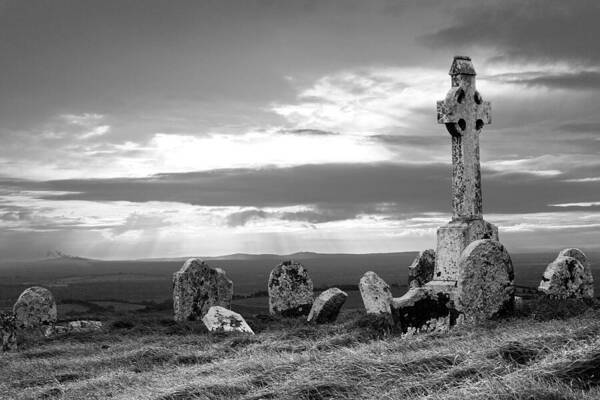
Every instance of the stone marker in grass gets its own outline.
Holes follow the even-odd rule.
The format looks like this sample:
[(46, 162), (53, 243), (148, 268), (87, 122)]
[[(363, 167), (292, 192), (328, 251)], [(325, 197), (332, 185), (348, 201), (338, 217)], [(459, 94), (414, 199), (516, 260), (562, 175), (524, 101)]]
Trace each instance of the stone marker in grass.
[(561, 251), (555, 260), (548, 265), (544, 273), (538, 289), (542, 292), (551, 297), (560, 299), (573, 298), (594, 298), (593, 278), (588, 259), (581, 250), (574, 248), (569, 248)]
[(376, 315), (391, 316), (391, 310), (392, 294), (389, 285), (373, 271), (367, 271), (359, 281), (359, 288), (365, 309), (367, 314)]
[(29, 288), (22, 292), (13, 307), (13, 311), (16, 319), (16, 326), (20, 329), (35, 330), (39, 329), (41, 333), (48, 326), (52, 327), (56, 323), (57, 317), (57, 308), (56, 303), (52, 294), (48, 289), (37, 286)]
[(200, 320), (205, 315), (209, 308), (216, 305), (228, 308), (231, 306), (231, 302), (233, 295), (233, 283), (226, 275), (225, 271), (219, 268), (212, 268), (203, 261), (199, 259), (192, 258), (186, 261), (180, 270), (173, 275), (173, 297), (174, 319), (179, 322), (184, 321)]
[(409, 271), (408, 277), (409, 287), (418, 287), (422, 286), (433, 279), (433, 277), (435, 266), (435, 250), (431, 249), (427, 249), (427, 250), (420, 252), (414, 260), (412, 264), (408, 267)]
[(271, 315), (280, 315), (286, 317), (295, 317), (308, 315), (311, 309), (313, 302), (313, 283), (306, 269), (299, 263), (290, 260), (282, 262), (271, 271), (268, 282), (269, 304), (269, 310)]
[(307, 319), (308, 322), (321, 323), (331, 322), (335, 321), (340, 311), (348, 296), (345, 292), (337, 288), (330, 288), (321, 293), (315, 300), (313, 304)]
[(220, 306), (212, 306), (204, 316), (202, 320), (209, 331), (214, 332), (238, 332), (254, 334), (253, 330), (249, 326), (241, 315), (235, 312)]

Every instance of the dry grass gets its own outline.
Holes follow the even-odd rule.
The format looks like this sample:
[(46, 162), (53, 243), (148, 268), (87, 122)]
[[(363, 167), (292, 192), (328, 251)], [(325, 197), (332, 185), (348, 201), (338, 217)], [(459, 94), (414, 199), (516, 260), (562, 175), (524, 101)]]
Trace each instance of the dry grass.
[(425, 334), (406, 338), (386, 327), (372, 329), (358, 312), (343, 314), (338, 323), (315, 327), (298, 320), (274, 320), (255, 318), (248, 321), (259, 334), (255, 336), (209, 334), (197, 324), (175, 325), (164, 316), (121, 316), (119, 320), (107, 321), (108, 331), (102, 334), (72, 335), (54, 339), (41, 339), (24, 343), (25, 350), (0, 356), (0, 397), (7, 399), (152, 399), (156, 400), (219, 399), (299, 399), (312, 400), (335, 399), (506, 399), (530, 400), (571, 399), (600, 399), (600, 311), (591, 309), (579, 315), (561, 315), (559, 319), (539, 318), (539, 313), (490, 323), (484, 326), (455, 328), (449, 334)]

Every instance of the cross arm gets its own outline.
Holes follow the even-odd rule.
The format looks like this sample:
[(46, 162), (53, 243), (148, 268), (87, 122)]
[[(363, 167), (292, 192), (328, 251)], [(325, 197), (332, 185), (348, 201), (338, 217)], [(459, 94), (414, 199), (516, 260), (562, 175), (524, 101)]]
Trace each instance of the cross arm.
[(456, 100), (459, 94), (458, 92), (461, 88), (456, 87), (451, 89), (450, 90), (445, 99), (437, 102), (437, 120), (439, 124), (453, 123), (457, 123), (461, 117), (462, 112), (460, 102)]
[(488, 101), (483, 101), (481, 105), (477, 107), (476, 112), (476, 118), (482, 120), (485, 125), (488, 125), (492, 123), (491, 110), (491, 103)]

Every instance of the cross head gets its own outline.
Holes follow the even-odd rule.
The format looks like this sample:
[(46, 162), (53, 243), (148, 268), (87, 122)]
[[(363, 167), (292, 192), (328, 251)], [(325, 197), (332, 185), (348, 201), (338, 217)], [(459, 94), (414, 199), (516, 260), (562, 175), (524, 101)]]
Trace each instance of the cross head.
[(453, 219), (469, 220), (482, 218), (482, 202), (479, 151), (479, 133), (485, 125), (491, 124), (491, 106), (489, 101), (483, 101), (481, 94), (476, 90), (475, 79), (476, 74), (470, 58), (463, 56), (455, 56), (449, 73), (451, 77), (451, 87), (445, 99), (437, 102), (437, 115), (438, 123), (445, 125), (452, 138), (452, 150), (453, 172), (452, 184), (453, 204)]

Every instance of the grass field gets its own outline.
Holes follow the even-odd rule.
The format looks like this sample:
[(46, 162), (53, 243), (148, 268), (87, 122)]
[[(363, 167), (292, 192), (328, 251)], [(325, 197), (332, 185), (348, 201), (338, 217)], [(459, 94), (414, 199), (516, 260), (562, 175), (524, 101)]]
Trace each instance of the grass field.
[(541, 302), (524, 315), (475, 327), (458, 327), (445, 334), (421, 334), (406, 338), (397, 332), (381, 332), (369, 327), (360, 311), (345, 311), (336, 323), (319, 326), (308, 325), (301, 319), (270, 320), (263, 316), (248, 317), (248, 321), (256, 332), (256, 336), (210, 334), (198, 323), (174, 324), (169, 313), (122, 312), (105, 319), (106, 332), (94, 334), (73, 334), (52, 339), (30, 339), (23, 343), (23, 351), (0, 355), (0, 399), (152, 399), (156, 400), (215, 399), (485, 399), (519, 399), (523, 400), (600, 399), (600, 308), (584, 309), (579, 303), (558, 305)]

